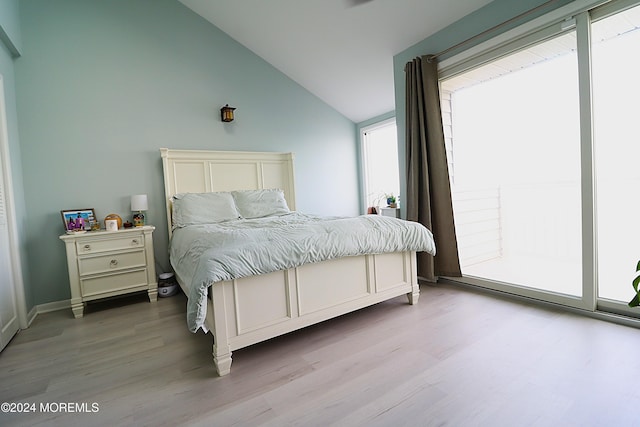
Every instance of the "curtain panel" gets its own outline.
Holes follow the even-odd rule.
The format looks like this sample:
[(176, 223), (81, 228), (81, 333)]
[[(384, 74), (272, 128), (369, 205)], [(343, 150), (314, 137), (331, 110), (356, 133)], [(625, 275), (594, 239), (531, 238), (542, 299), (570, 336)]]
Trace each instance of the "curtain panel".
[(406, 201), (407, 219), (421, 223), (432, 231), (436, 244), (437, 252), (435, 257), (425, 253), (418, 253), (417, 266), (419, 276), (430, 281), (436, 281), (438, 276), (460, 277), (461, 275), (453, 212), (449, 174), (447, 162), (441, 111), (436, 58), (429, 56), (423, 56), (407, 63), (405, 67), (406, 81), (406, 152), (407, 188)]

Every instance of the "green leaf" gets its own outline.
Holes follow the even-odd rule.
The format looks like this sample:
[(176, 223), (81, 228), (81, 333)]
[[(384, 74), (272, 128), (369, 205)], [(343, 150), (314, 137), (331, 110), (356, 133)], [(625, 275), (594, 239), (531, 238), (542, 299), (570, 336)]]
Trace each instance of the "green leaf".
[(640, 284), (640, 275), (633, 280), (632, 285), (635, 291), (638, 292), (638, 287)]
[(640, 295), (638, 294), (637, 293), (634, 297), (628, 304), (629, 307), (638, 307), (640, 304)]

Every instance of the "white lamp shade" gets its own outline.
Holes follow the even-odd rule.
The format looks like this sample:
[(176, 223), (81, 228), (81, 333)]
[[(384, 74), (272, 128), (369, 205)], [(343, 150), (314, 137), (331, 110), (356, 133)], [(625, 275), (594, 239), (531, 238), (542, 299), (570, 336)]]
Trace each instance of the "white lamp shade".
[(148, 210), (148, 205), (147, 196), (146, 194), (143, 194), (139, 195), (135, 195), (131, 196), (131, 210), (134, 211), (144, 211)]

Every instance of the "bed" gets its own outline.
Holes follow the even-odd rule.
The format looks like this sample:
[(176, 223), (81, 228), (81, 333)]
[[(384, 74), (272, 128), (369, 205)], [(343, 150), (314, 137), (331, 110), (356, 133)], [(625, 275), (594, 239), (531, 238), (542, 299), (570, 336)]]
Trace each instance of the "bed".
[[(201, 275), (183, 267), (179, 257), (172, 253), (171, 260), (179, 285), (188, 297), (187, 322), (192, 333), (200, 329), (213, 334), (213, 360), (217, 373), (222, 376), (230, 373), (232, 351), (405, 294), (412, 305), (418, 303), (419, 291), (416, 272), (415, 249), (390, 252), (338, 257), (263, 273), (232, 277), (220, 276), (203, 283)], [(310, 220), (296, 212), (293, 160), (293, 153), (180, 150), (161, 148), (163, 167), (167, 215), (171, 252), (180, 240), (187, 250), (190, 245), (184, 236), (198, 227), (203, 229), (227, 227), (227, 223), (196, 225), (188, 224), (183, 228), (175, 227), (174, 206), (184, 195), (209, 197), (212, 193), (219, 195), (248, 193), (277, 191), (290, 212), (281, 216), (294, 217), (297, 221)], [(254, 221), (272, 221), (259, 218), (242, 220), (246, 227), (253, 228)], [(421, 250), (435, 253), (433, 239)], [(197, 265), (218, 260), (217, 259), (195, 260), (190, 264)], [(381, 221), (396, 221), (411, 225), (415, 224), (393, 218), (387, 218)], [(350, 223), (342, 223), (347, 228), (351, 228)]]

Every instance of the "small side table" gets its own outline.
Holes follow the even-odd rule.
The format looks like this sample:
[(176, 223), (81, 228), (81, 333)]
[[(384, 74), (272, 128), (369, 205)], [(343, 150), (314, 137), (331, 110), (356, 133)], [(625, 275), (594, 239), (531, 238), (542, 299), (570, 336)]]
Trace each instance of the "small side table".
[(157, 301), (157, 281), (155, 273), (155, 265), (152, 234), (156, 227), (149, 225), (114, 231), (99, 230), (78, 234), (64, 234), (59, 237), (65, 243), (71, 294), (71, 308), (76, 318), (83, 317), (84, 308), (87, 301), (146, 290), (151, 302)]
[(380, 209), (381, 211), (381, 215), (386, 216), (398, 218), (400, 218), (400, 208), (381, 207)]

